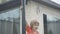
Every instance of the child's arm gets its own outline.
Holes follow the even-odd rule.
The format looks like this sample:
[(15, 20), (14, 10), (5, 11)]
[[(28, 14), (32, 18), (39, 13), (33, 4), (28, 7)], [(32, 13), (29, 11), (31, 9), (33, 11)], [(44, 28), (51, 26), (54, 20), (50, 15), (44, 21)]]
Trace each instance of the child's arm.
[(30, 32), (31, 28), (26, 21), (26, 31), (29, 32)]

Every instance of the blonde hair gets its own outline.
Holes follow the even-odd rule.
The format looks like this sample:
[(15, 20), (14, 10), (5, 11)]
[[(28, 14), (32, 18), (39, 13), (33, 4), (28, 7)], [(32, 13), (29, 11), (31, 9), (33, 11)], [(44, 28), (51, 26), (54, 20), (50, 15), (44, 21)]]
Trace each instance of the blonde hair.
[(36, 20), (32, 20), (30, 24), (31, 27), (35, 26), (39, 26), (39, 22)]

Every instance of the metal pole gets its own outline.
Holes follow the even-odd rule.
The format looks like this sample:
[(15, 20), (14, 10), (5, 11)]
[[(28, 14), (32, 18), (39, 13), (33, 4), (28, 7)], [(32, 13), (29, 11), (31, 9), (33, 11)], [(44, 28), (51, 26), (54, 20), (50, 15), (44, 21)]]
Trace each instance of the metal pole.
[(25, 12), (26, 0), (22, 0), (22, 4), (23, 8), (22, 13), (22, 34), (26, 34), (25, 29), (25, 23), (26, 25), (25, 20)]

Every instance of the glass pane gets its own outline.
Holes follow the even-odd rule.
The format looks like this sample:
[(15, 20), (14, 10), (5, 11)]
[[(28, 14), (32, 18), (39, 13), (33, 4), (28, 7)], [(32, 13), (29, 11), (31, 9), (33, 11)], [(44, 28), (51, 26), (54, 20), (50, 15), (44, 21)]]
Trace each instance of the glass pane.
[(20, 12), (19, 14), (20, 11), (18, 7), (16, 8), (4, 11), (1, 12), (4, 12), (0, 14), (0, 34), (20, 34)]
[(60, 18), (55, 17), (50, 15), (46, 15), (47, 17), (46, 16), (47, 20), (47, 21), (45, 25), (46, 27), (47, 25), (47, 28), (45, 27), (47, 29), (46, 33), (49, 34), (60, 34)]

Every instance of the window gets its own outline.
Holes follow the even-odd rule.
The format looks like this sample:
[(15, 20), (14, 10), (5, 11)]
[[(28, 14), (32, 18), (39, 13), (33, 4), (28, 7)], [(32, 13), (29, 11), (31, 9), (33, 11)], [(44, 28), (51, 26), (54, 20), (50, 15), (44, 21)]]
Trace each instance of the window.
[(20, 20), (21, 22), (20, 17), (20, 7), (21, 3), (19, 2), (22, 0), (0, 0), (0, 34), (20, 34)]
[(44, 33), (47, 34), (60, 34), (60, 18), (55, 17), (50, 15), (46, 15), (44, 14), (43, 18), (44, 16)]
[(20, 9), (18, 7), (16, 8), (4, 11), (3, 10), (0, 14), (0, 34), (20, 34)]

